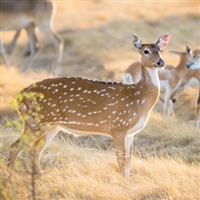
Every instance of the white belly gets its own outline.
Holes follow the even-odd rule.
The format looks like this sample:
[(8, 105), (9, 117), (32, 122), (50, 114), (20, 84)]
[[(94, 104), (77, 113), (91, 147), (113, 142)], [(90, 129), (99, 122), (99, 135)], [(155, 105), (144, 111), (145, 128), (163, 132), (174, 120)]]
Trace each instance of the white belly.
[(143, 129), (145, 127), (148, 120), (148, 118), (149, 114), (146, 116), (142, 116), (138, 121), (132, 128), (127, 131), (127, 135), (128, 137), (133, 136)]
[(81, 136), (96, 135), (100, 135), (107, 136), (111, 138), (112, 138), (111, 135), (107, 134), (108, 133), (97, 132), (85, 131), (81, 130), (71, 129), (64, 125), (60, 125), (61, 129), (64, 129), (62, 130), (69, 132), (67, 133), (73, 134), (77, 136)]

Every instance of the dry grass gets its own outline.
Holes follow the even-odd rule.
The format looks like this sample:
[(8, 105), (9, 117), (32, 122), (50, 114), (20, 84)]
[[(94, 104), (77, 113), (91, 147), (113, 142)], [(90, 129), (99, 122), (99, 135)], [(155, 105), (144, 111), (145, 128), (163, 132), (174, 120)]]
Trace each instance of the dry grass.
[[(43, 154), (41, 161), (44, 172), (36, 177), (36, 199), (124, 199), (144, 199), (149, 200), (159, 199), (196, 200), (200, 198), (200, 170), (199, 166), (200, 160), (200, 130), (196, 129), (191, 122), (194, 118), (196, 89), (191, 88), (181, 93), (175, 106), (175, 115), (166, 123), (161, 116), (162, 104), (158, 102), (145, 129), (135, 136), (130, 181), (128, 182), (119, 174), (116, 159), (112, 150), (112, 141), (104, 137), (86, 137), (76, 138), (60, 133)], [(131, 43), (131, 33), (139, 34), (144, 42), (155, 41), (158, 37), (166, 32), (170, 32), (172, 36), (168, 47), (164, 54), (164, 58), (168, 64), (176, 65), (178, 61), (177, 57), (168, 53), (168, 50), (184, 50), (187, 43), (194, 49), (199, 48), (200, 37), (197, 28), (199, 24), (199, 2), (165, 2), (161, 3), (149, 2), (109, 2), (96, 1), (92, 2), (59, 2), (56, 19), (56, 28), (65, 40), (63, 75), (70, 76), (85, 76), (90, 78), (120, 81), (122, 72), (134, 61), (139, 59), (139, 55), (134, 49)], [(26, 74), (21, 74), (17, 69), (21, 69), (26, 59), (20, 56), (25, 45), (26, 35), (23, 31), (19, 39), (15, 51), (8, 58), (13, 67), (8, 71), (2, 63), (1, 67), (1, 119), (0, 123), (1, 139), (1, 167), (0, 171), (1, 181), (1, 199), (31, 199), (31, 175), (25, 165), (31, 167), (26, 154), (22, 154), (19, 158), (12, 178), (8, 178), (6, 171), (6, 166), (5, 162), (8, 156), (9, 146), (20, 135), (20, 131), (12, 121), (18, 119), (17, 113), (9, 103), (20, 89), (35, 81), (54, 76), (51, 69), (54, 62), (55, 52), (51, 46), (45, 46), (37, 56)], [(6, 46), (13, 37), (13, 32), (3, 32), (3, 38)], [(7, 122), (11, 123), (12, 127), (6, 127)]]
[[(115, 156), (109, 151), (90, 149), (85, 149), (69, 143), (62, 139), (57, 137), (52, 143), (41, 159), (45, 171), (40, 175), (38, 175), (36, 180), (37, 192), (37, 198), (48, 199), (135, 199), (199, 199), (199, 170), (198, 165), (191, 164), (189, 165), (178, 158), (174, 159), (165, 156), (159, 157), (155, 156), (147, 156), (143, 158), (140, 156), (133, 157), (131, 165), (132, 171), (130, 181), (128, 182), (119, 174), (116, 162)], [(17, 199), (28, 198), (31, 192), (30, 183), (30, 174), (24, 171), (23, 162), (26, 162), (27, 158), (22, 155), (20, 161), (16, 167), (12, 179), (6, 178), (7, 176), (5, 169), (5, 164), (2, 165), (1, 174), (3, 175), (3, 179), (4, 192), (7, 193), (10, 199), (13, 195)], [(7, 130), (6, 133), (8, 137), (13, 137), (14, 134)], [(7, 138), (2, 141), (9, 143), (11, 140)]]

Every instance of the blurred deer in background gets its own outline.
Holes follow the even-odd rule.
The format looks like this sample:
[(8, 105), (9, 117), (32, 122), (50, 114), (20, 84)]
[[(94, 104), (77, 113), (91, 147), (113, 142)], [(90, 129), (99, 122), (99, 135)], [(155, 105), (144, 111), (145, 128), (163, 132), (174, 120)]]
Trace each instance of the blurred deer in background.
[[(174, 95), (176, 91), (180, 85), (188, 71), (187, 67), (186, 67), (191, 58), (190, 52), (190, 48), (186, 45), (186, 51), (184, 52), (170, 51), (172, 53), (180, 56), (180, 60), (178, 65), (176, 66), (178, 67), (174, 67), (170, 65), (166, 65), (166, 66), (163, 70), (159, 70), (158, 73), (159, 78), (160, 82), (160, 88), (161, 92), (160, 99), (164, 102), (163, 111), (164, 117), (169, 120), (170, 115), (172, 112), (174, 99)], [(137, 82), (141, 77), (141, 69), (140, 64), (141, 63), (137, 62), (129, 66), (122, 76), (122, 81), (125, 83), (129, 83), (129, 84)]]
[(196, 111), (195, 116), (194, 123), (197, 128), (199, 128), (200, 126), (200, 51), (199, 49), (194, 51), (193, 52), (191, 61), (187, 64), (187, 68), (189, 69), (186, 75), (182, 81), (182, 82), (178, 89), (178, 92), (180, 92), (186, 89), (191, 86), (197, 86), (198, 90), (197, 95), (197, 99), (195, 102)]
[[(141, 80), (136, 84), (126, 84), (115, 82), (109, 82), (97, 81), (79, 78), (61, 78), (47, 79), (33, 84), (21, 91), (18, 100), (18, 110), (24, 121), (24, 129), (22, 135), (11, 146), (7, 165), (9, 170), (13, 169), (15, 161), (19, 153), (24, 149), (26, 145), (33, 144), (30, 152), (35, 151), (35, 159), (34, 163), (36, 163), (42, 153), (50, 143), (61, 128), (77, 135), (107, 135), (113, 139), (114, 147), (120, 171), (128, 179), (130, 175), (130, 164), (133, 140), (134, 135), (144, 128), (148, 120), (151, 111), (158, 99), (160, 90), (159, 85), (159, 81), (157, 72), (158, 68), (162, 68), (165, 64), (160, 55), (161, 51), (168, 44), (170, 37), (169, 33), (160, 37), (156, 43), (148, 44), (143, 44), (138, 36), (134, 34), (132, 42), (138, 52), (141, 56)], [(35, 98), (29, 98), (31, 94)]]
[[(18, 31), (15, 36), (15, 37), (9, 48), (9, 51), (12, 51), (18, 37), (21, 29), (25, 29), (28, 35), (29, 41), (29, 49), (31, 56), (25, 65), (23, 71), (24, 72), (33, 59), (36, 52), (36, 43), (37, 43), (34, 31), (37, 26), (46, 36), (50, 37), (54, 44), (55, 48), (58, 53), (57, 60), (57, 74), (61, 74), (62, 60), (64, 42), (62, 38), (58, 35), (54, 29), (53, 23), (56, 11), (55, 5), (49, 1), (33, 1), (29, 0), (25, 1), (18, 1), (16, 0), (11, 3), (6, 1), (0, 1), (1, 9), (1, 18), (0, 31), (16, 30)], [(5, 59), (5, 51), (1, 49), (1, 54)], [(2, 42), (0, 46), (3, 46)], [(5, 62), (8, 67), (8, 63)]]
[(187, 66), (188, 62), (190, 62), (191, 57), (190, 53), (190, 49), (188, 45), (186, 45), (186, 51), (182, 52), (172, 51), (169, 52), (176, 55), (179, 55), (180, 59), (178, 65), (175, 67), (168, 65), (166, 66), (165, 70), (159, 72), (160, 85), (161, 89), (161, 94), (160, 99), (164, 101), (163, 110), (163, 112), (165, 119), (169, 119), (171, 114), (173, 110), (173, 103), (175, 102), (174, 95), (172, 94), (176, 93), (176, 92), (178, 88), (181, 84), (184, 78), (188, 72)]

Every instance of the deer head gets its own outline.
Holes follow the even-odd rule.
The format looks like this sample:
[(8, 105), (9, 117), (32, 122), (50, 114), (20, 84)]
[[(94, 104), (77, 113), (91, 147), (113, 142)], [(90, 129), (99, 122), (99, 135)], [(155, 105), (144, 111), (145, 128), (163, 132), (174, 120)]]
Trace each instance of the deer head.
[(142, 65), (144, 65), (150, 67), (150, 68), (155, 67), (164, 67), (165, 63), (164, 62), (159, 54), (159, 52), (162, 52), (163, 48), (165, 48), (167, 45), (170, 39), (170, 35), (169, 34), (165, 34), (165, 35), (159, 38), (155, 44), (142, 44), (142, 43), (139, 37), (135, 34), (133, 35), (133, 39), (132, 41), (137, 50), (141, 55), (141, 59)]
[(194, 53), (193, 54), (191, 59), (190, 62), (187, 63), (187, 68), (192, 69), (199, 69), (200, 67), (200, 50), (196, 50), (192, 52)]

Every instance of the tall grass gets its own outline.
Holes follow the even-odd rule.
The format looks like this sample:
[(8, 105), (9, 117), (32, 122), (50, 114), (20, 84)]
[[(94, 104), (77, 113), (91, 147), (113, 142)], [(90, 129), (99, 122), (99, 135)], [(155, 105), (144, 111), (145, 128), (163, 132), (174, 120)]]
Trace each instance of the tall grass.
[[(128, 183), (119, 173), (115, 156), (112, 151), (108, 150), (81, 148), (77, 145), (73, 144), (62, 138), (57, 137), (43, 155), (41, 161), (44, 172), (36, 177), (36, 199), (114, 199), (189, 199), (199, 199), (199, 169), (198, 165), (192, 164), (188, 164), (178, 157), (175, 159), (169, 156), (156, 156), (146, 155), (144, 159), (142, 155), (133, 156), (131, 164), (131, 177)], [(23, 164), (27, 162), (27, 157), (23, 154), (17, 163), (15, 170), (13, 174), (12, 178), (8, 178), (5, 168), (5, 164), (1, 164), (2, 183), (4, 195), (7, 199), (19, 199), (23, 198), (27, 199), (31, 197), (31, 173), (26, 172)], [(8, 137), (12, 138), (14, 134), (8, 131), (6, 137), (3, 139), (4, 145), (3, 144), (4, 153), (8, 150), (7, 145), (11, 140), (6, 141)], [(172, 147), (171, 152), (174, 151)]]

